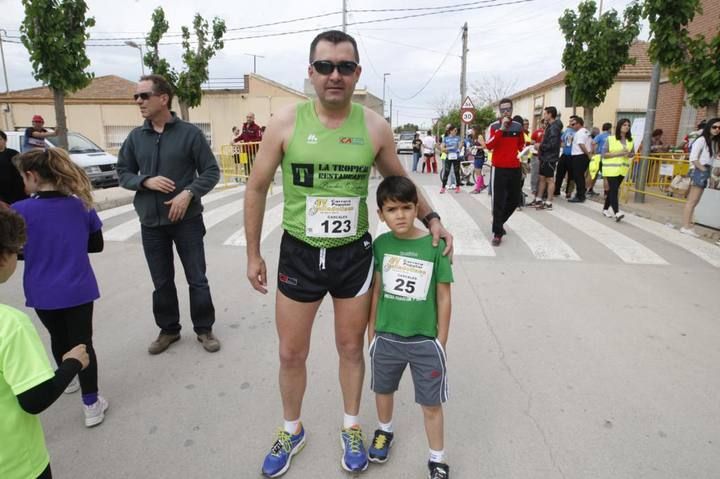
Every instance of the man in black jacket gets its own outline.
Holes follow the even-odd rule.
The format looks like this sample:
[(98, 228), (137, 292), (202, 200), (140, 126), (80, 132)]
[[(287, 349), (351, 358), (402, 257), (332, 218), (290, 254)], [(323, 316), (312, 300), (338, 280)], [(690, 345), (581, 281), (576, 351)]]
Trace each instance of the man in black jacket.
[(159, 354), (180, 338), (179, 308), (174, 276), (173, 242), (178, 252), (189, 284), (191, 319), (198, 339), (207, 351), (214, 352), (220, 349), (220, 344), (212, 332), (215, 314), (207, 278), (203, 238), (205, 234), (200, 197), (212, 190), (219, 180), (219, 167), (202, 131), (193, 125), (183, 121), (170, 111), (173, 93), (167, 81), (160, 75), (147, 75), (140, 78), (134, 98), (145, 121), (143, 126), (134, 129), (123, 144), (119, 153), (117, 169), (121, 186), (136, 191), (134, 204), (140, 220), (143, 247), (155, 289), (153, 293), (153, 313), (161, 334), (148, 348), (149, 354)]
[[(539, 209), (546, 209), (551, 210), (555, 183), (554, 179), (559, 158), (561, 139), (563, 124), (557, 117), (557, 109), (553, 106), (547, 106), (543, 112), (543, 119), (547, 125), (542, 142), (538, 149), (540, 165), (539, 170), (540, 175), (537, 194), (532, 204)], [(547, 199), (543, 201), (543, 193), (547, 191)]]

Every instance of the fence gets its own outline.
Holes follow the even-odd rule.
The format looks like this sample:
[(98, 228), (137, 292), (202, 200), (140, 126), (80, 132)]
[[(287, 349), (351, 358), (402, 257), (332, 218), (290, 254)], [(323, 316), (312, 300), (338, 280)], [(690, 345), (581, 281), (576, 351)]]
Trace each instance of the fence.
[(220, 166), (223, 184), (226, 186), (233, 183), (245, 183), (249, 177), (260, 142), (250, 142), (233, 145), (221, 145), (220, 154)]
[[(686, 202), (687, 189), (682, 187), (677, 189), (678, 183), (673, 184), (673, 179), (678, 176), (686, 177), (689, 170), (689, 162), (686, 153), (656, 153), (644, 158), (638, 154), (631, 161), (628, 176), (623, 183), (621, 195), (622, 202), (627, 202), (629, 192), (639, 192), (646, 195), (682, 203)], [(646, 183), (643, 189), (638, 188), (637, 182), (643, 165), (646, 169)]]

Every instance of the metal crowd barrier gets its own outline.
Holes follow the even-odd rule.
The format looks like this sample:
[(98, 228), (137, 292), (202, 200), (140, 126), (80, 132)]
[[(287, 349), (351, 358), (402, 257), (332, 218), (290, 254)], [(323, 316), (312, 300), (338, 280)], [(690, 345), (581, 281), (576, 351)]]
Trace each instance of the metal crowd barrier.
[(249, 142), (235, 145), (221, 145), (220, 156), (220, 167), (222, 175), (221, 180), (226, 187), (231, 184), (236, 183), (244, 183), (248, 180), (260, 143), (258, 142)]
[[(629, 192), (640, 192), (646, 195), (676, 202), (685, 203), (688, 190), (682, 186), (689, 185), (689, 182), (681, 180), (673, 183), (673, 179), (677, 177), (684, 178), (688, 176), (689, 168), (689, 161), (686, 153), (654, 153), (647, 157), (637, 154), (631, 161), (627, 177), (622, 185), (621, 200), (627, 202)], [(643, 165), (646, 169), (646, 182), (645, 187), (641, 189), (637, 184)]]

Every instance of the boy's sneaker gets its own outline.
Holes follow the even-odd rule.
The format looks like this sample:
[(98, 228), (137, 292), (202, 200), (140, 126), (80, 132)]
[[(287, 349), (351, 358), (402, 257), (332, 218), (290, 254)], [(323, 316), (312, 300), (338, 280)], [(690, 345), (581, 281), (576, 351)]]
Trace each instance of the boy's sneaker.
[(282, 428), (278, 430), (276, 439), (269, 452), (265, 457), (262, 468), (262, 474), (267, 477), (274, 478), (282, 475), (289, 469), (292, 457), (296, 454), (301, 451), (305, 443), (305, 433), (304, 428), (301, 423), (299, 433), (292, 435), (288, 433)]
[(428, 479), (449, 479), (449, 466), (446, 464), (429, 461), (428, 464), (429, 473), (428, 474)]
[(65, 394), (71, 394), (77, 392), (80, 388), (80, 384), (77, 376), (76, 375), (68, 385), (64, 391)]
[(440, 194), (444, 194), (446, 192), (446, 188), (444, 187), (442, 187), (440, 191)]
[(553, 204), (549, 202), (546, 202), (542, 204), (542, 209), (547, 210), (552, 210), (553, 208)]
[(613, 218), (613, 214), (607, 209), (604, 209), (602, 212), (603, 215), (609, 218)]
[(364, 444), (364, 439), (362, 431), (360, 427), (356, 425), (350, 428), (342, 429), (341, 436), (341, 442), (343, 450), (343, 455), (341, 460), (341, 464), (344, 469), (349, 472), (360, 472), (366, 470), (368, 466), (368, 459)]
[(98, 425), (102, 423), (104, 419), (105, 413), (109, 406), (107, 400), (101, 396), (98, 395), (98, 398), (96, 402), (90, 406), (84, 405), (85, 421), (86, 427), (93, 427)]
[(623, 213), (619, 212), (615, 214), (615, 220), (616, 222), (620, 222), (624, 217), (625, 215)]
[(368, 450), (369, 460), (376, 463), (385, 463), (389, 458), (389, 450), (393, 443), (394, 435), (393, 433), (388, 432), (378, 429), (374, 432), (374, 437)]

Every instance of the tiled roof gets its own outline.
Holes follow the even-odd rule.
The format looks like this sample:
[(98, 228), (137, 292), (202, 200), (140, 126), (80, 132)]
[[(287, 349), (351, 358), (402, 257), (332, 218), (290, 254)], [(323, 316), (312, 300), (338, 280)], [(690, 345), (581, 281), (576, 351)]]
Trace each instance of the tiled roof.
[[(94, 78), (88, 86), (74, 93), (66, 95), (66, 102), (70, 104), (77, 103), (97, 102), (122, 103), (135, 104), (132, 97), (135, 92), (136, 83), (114, 75), (108, 75)], [(51, 91), (48, 87), (38, 87), (34, 88), (13, 91), (6, 95), (0, 95), (0, 100), (13, 102), (26, 101), (44, 102), (53, 100), (53, 95)]]
[[(647, 54), (648, 42), (637, 41), (630, 46), (630, 57), (636, 59), (635, 64), (629, 64), (624, 66), (619, 73), (617, 77), (618, 80), (642, 80), (651, 78), (652, 64)], [(553, 86), (564, 83), (566, 75), (566, 71), (562, 71), (551, 77), (510, 96), (511, 99), (516, 99), (530, 94), (542, 92)]]

